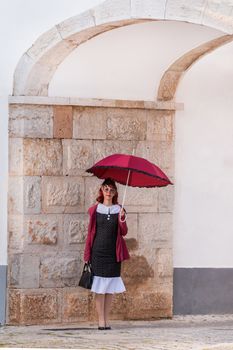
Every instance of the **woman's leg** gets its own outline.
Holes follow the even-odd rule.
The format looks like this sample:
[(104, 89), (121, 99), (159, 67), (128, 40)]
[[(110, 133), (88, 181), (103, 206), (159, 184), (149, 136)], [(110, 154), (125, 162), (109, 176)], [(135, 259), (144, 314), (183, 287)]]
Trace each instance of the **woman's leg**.
[(98, 315), (99, 323), (99, 327), (105, 327), (105, 294), (98, 294), (96, 293), (95, 295), (96, 307)]
[(109, 316), (111, 308), (112, 298), (113, 300), (113, 294), (105, 294), (104, 312), (105, 322), (105, 326), (109, 326)]

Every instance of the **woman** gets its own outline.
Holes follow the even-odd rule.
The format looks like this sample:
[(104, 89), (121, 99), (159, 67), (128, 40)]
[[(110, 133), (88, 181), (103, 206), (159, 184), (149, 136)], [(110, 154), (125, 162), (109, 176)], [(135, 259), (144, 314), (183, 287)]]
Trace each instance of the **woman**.
[(92, 268), (94, 275), (93, 283), (91, 291), (95, 293), (96, 306), (99, 322), (98, 330), (102, 330), (111, 329), (109, 322), (109, 315), (111, 307), (112, 298), (114, 293), (121, 293), (126, 290), (123, 282), (120, 276), (121, 272), (121, 261), (128, 259), (129, 255), (123, 236), (127, 234), (127, 227), (125, 213), (124, 209), (118, 204), (118, 194), (116, 184), (112, 179), (108, 178), (101, 185), (97, 199), (97, 203), (88, 210), (90, 217), (88, 232), (84, 254), (84, 258), (85, 262), (91, 262)]

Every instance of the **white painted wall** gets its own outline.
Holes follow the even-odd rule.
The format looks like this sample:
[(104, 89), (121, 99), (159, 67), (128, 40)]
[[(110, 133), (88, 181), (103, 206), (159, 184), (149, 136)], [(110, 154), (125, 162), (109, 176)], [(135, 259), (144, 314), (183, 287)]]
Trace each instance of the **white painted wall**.
[[(232, 45), (228, 45), (198, 62), (189, 72), (183, 80), (178, 92), (177, 101), (185, 102), (185, 111), (177, 113), (176, 124), (176, 182), (174, 240), (174, 267), (207, 267), (233, 267), (233, 256), (230, 248), (233, 242), (231, 236), (233, 220), (231, 214), (233, 206), (232, 186), (233, 172), (232, 142), (233, 138), (232, 97)], [(179, 56), (189, 49), (222, 34), (214, 30), (186, 23), (166, 22), (158, 22), (130, 26), (106, 33), (89, 41), (73, 52), (58, 69), (50, 86), (49, 95), (135, 99), (153, 99), (163, 70)], [(7, 264), (6, 233), (7, 128), (7, 96), (11, 94), (13, 72), (20, 57), (42, 33), (61, 21), (103, 1), (93, 0), (42, 0), (36, 3), (29, 0), (10, 0), (6, 2), (0, 2), (0, 32), (8, 32), (7, 36), (0, 36), (2, 51), (0, 57), (0, 116), (0, 260), (0, 264)]]
[(176, 124), (176, 165), (175, 232), (174, 248), (175, 256), (175, 265), (181, 267), (233, 267), (233, 256), (232, 252), (233, 238), (233, 64), (233, 42), (218, 49), (212, 54), (204, 57), (191, 68), (182, 81), (178, 90), (177, 99), (183, 101), (185, 105), (185, 111), (177, 113)]

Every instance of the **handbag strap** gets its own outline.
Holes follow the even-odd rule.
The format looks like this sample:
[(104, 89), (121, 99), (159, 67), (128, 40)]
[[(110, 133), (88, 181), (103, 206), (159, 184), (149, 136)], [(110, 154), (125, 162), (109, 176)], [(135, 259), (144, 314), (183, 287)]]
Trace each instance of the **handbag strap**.
[(90, 273), (92, 271), (92, 267), (90, 262), (86, 263), (84, 265), (84, 270), (87, 271), (87, 269)]

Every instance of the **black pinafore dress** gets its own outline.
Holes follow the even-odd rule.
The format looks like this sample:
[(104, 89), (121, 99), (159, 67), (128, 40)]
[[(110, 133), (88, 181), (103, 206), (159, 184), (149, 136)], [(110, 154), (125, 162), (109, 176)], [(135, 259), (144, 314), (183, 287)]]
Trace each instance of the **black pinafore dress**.
[(113, 205), (108, 207), (100, 203), (97, 208), (96, 217), (96, 233), (92, 248), (91, 258), (91, 262), (94, 275), (92, 290), (97, 293), (117, 293), (125, 291), (125, 287), (121, 278), (121, 262), (117, 262), (116, 255), (116, 245), (118, 226), (118, 217), (120, 209), (120, 205)]

